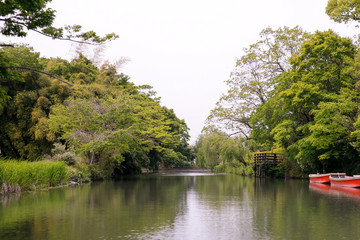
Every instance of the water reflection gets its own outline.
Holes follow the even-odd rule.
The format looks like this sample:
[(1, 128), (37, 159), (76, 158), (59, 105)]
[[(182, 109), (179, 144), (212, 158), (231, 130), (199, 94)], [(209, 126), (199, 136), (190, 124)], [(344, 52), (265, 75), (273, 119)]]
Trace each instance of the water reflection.
[[(243, 181), (243, 178), (239, 179), (238, 177), (216, 175), (211, 177), (207, 176), (188, 177), (191, 184), (186, 194), (186, 211), (176, 217), (172, 226), (152, 234), (153, 239), (248, 239), (258, 239), (252, 228), (252, 220), (251, 201), (249, 198), (249, 193), (244, 185), (248, 184), (250, 188), (253, 181)], [(149, 239), (150, 235), (144, 235), (142, 239)]]
[(313, 183), (309, 183), (309, 188), (311, 191), (326, 195), (329, 195), (330, 193), (330, 185), (328, 184)]
[(62, 189), (17, 195), (2, 199), (0, 211), (0, 239), (105, 239), (343, 239), (358, 238), (360, 231), (358, 220), (360, 213), (359, 199), (360, 189), (343, 192), (328, 185), (309, 185), (308, 181), (290, 180), (292, 181), (249, 178), (231, 175), (217, 175), (206, 173), (171, 173), (131, 177), (115, 182), (103, 182)]
[(331, 186), (330, 184), (326, 184), (310, 183), (308, 188), (312, 191), (316, 192), (333, 197), (348, 199), (350, 199), (354, 201), (360, 202), (360, 189), (358, 188), (345, 187), (335, 186)]

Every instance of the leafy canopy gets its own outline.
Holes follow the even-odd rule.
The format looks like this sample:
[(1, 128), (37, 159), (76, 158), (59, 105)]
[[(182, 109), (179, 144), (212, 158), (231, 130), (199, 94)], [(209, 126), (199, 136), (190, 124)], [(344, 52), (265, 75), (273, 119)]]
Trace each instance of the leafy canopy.
[(222, 96), (211, 113), (208, 118), (208, 124), (229, 131), (233, 134), (239, 133), (243, 136), (249, 138), (252, 127), (250, 120), (251, 116), (255, 113), (257, 108), (262, 105), (272, 96), (274, 88), (279, 83), (278, 78), (282, 73), (287, 71), (291, 66), (288, 60), (294, 54), (298, 53), (301, 43), (309, 37), (308, 33), (304, 32), (299, 27), (291, 28), (285, 27), (275, 30), (268, 28), (263, 30), (260, 34), (260, 40), (253, 44), (248, 48), (244, 49), (245, 55), (238, 59), (235, 68), (231, 74), (231, 78), (226, 81), (228, 88), (228, 92)]
[(326, 12), (330, 17), (333, 21), (341, 23), (342, 22), (347, 23), (350, 21), (359, 21), (360, 19), (360, 2), (357, 0), (329, 0), (326, 8)]

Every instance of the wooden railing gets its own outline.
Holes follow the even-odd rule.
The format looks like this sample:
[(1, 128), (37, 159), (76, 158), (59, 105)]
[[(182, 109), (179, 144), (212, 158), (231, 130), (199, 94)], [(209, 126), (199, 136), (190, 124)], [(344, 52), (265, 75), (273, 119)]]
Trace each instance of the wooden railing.
[(255, 171), (257, 176), (263, 176), (264, 174), (262, 171), (262, 165), (265, 164), (269, 164), (273, 165), (280, 164), (283, 160), (284, 158), (284, 154), (279, 153), (261, 152), (259, 153), (254, 153), (254, 165)]

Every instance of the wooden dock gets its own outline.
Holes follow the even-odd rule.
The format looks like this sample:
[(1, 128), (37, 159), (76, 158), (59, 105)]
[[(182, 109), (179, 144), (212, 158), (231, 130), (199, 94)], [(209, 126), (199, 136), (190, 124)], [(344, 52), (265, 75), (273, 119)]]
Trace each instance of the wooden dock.
[(284, 154), (280, 153), (260, 152), (258, 153), (254, 153), (254, 164), (255, 172), (256, 176), (265, 176), (265, 172), (264, 165), (268, 166), (269, 167), (273, 167), (281, 163), (284, 159)]

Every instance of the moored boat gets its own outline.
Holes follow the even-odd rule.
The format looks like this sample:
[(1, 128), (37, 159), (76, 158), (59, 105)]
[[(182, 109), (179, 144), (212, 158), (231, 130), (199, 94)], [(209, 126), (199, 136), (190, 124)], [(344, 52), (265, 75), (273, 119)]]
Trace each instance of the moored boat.
[(355, 188), (360, 187), (360, 175), (348, 176), (340, 177), (332, 176), (332, 174), (329, 178), (332, 186), (348, 187), (352, 187)]
[(330, 173), (328, 174), (321, 174), (317, 173), (319, 174), (309, 174), (310, 183), (329, 183), (330, 181), (329, 176), (330, 178)]
[(346, 174), (344, 173), (332, 173), (322, 174), (316, 173), (318, 174), (309, 174), (310, 183), (330, 183), (330, 176), (339, 177), (337, 178), (345, 177)]

